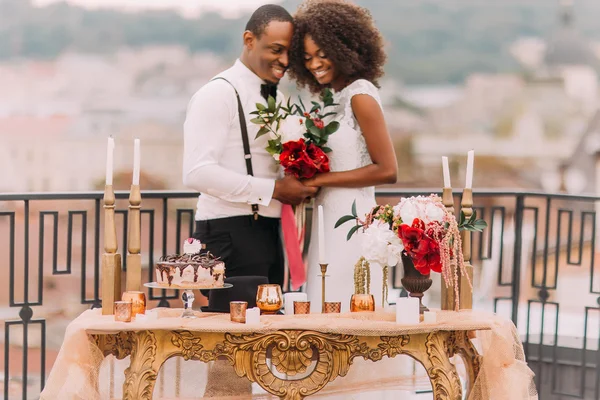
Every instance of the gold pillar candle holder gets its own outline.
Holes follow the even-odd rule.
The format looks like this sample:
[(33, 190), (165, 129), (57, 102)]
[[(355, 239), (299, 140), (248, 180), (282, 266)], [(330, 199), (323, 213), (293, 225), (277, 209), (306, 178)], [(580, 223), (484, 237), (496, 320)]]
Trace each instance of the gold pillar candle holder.
[(132, 185), (129, 198), (128, 227), (128, 252), (127, 257), (126, 288), (127, 291), (140, 291), (142, 282), (141, 255), (141, 219), (140, 215), (141, 205), (141, 194), (139, 185)]
[(294, 301), (294, 314), (310, 314), (310, 301)]
[[(441, 280), (441, 310), (454, 310), (455, 306), (455, 298), (456, 300), (454, 289), (453, 287), (446, 287), (446, 283), (444, 279)], [(455, 214), (454, 201), (453, 193), (452, 188), (448, 187), (444, 187), (442, 190), (442, 202), (446, 209), (448, 211), (453, 215)]]
[(263, 284), (258, 286), (256, 301), (257, 307), (261, 310), (261, 314), (276, 314), (283, 306), (283, 297), (280, 285), (276, 284)]
[(244, 301), (230, 301), (230, 319), (232, 322), (245, 323), (246, 321), (246, 312), (248, 305), (248, 303)]
[(132, 303), (128, 301), (114, 301), (114, 317), (115, 321), (124, 322), (131, 322), (132, 318)]
[[(459, 305), (460, 309), (472, 309), (473, 297), (473, 290), (472, 286), (473, 278), (473, 267), (470, 263), (471, 257), (471, 240), (472, 232), (464, 230), (466, 231), (461, 231), (462, 247), (465, 271), (466, 271), (466, 276), (459, 274)], [(461, 212), (464, 213), (465, 219), (467, 220), (473, 215), (473, 200), (472, 189), (466, 187), (463, 191), (461, 202)]]
[(341, 302), (325, 302), (324, 307), (324, 313), (340, 313), (341, 311)]
[(326, 274), (328, 266), (328, 264), (326, 263), (320, 263), (322, 283), (322, 311), (323, 313), (325, 309), (326, 291)]
[(375, 311), (375, 302), (373, 294), (353, 294), (351, 298), (350, 305), (350, 312), (356, 312)]
[(118, 247), (115, 220), (115, 198), (112, 185), (105, 185), (103, 204), (104, 210), (104, 252), (102, 256), (102, 266), (101, 270), (102, 288), (102, 315), (111, 315), (114, 311), (114, 303), (121, 297), (121, 256), (117, 253)]
[(134, 317), (138, 314), (145, 314), (146, 308), (146, 297), (144, 292), (138, 291), (128, 291), (123, 293), (122, 301), (132, 302), (132, 316)]

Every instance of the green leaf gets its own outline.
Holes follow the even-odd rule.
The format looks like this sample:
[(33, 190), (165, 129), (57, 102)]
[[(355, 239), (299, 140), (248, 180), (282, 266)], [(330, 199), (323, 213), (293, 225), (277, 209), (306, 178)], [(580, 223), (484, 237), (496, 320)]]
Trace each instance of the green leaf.
[(356, 200), (354, 200), (352, 204), (352, 215), (355, 217), (357, 217), (356, 204)]
[(460, 226), (464, 225), (465, 219), (465, 215), (463, 211), (461, 209), (460, 214), (459, 221), (458, 225)]
[(298, 98), (302, 111), (305, 111), (306, 109), (306, 108), (303, 102), (302, 103), (302, 99), (303, 98), (299, 97)]
[(338, 114), (335, 112), (329, 112), (325, 114), (320, 117), (322, 119), (332, 115)]
[(320, 109), (320, 105), (317, 104), (316, 106), (313, 106), (309, 112), (309, 113), (313, 113), (317, 110)]
[(257, 133), (255, 140), (264, 135), (268, 133), (269, 131), (270, 130), (266, 127), (262, 127)]
[(321, 138), (322, 131), (313, 124), (308, 130), (310, 132), (317, 137)]
[(325, 128), (325, 132), (329, 135), (334, 133), (339, 129), (340, 123), (337, 121), (331, 121)]
[(328, 147), (324, 146), (323, 146), (320, 148), (324, 151), (322, 152), (328, 153), (332, 152), (332, 149)]
[(264, 105), (260, 103), (256, 103), (256, 107), (258, 111), (263, 111), (267, 110), (267, 107)]
[(312, 127), (314, 127), (314, 122), (310, 119), (307, 118), (305, 121), (305, 125), (308, 131)]
[(274, 113), (276, 110), (276, 102), (274, 97), (273, 96), (269, 96), (268, 99), (268, 112)]
[(353, 221), (357, 219), (354, 216), (350, 215), (346, 215), (339, 218), (334, 227), (334, 229), (339, 227), (341, 225), (349, 221)]
[(262, 117), (257, 117), (252, 119), (249, 121), (256, 124), (264, 124), (264, 121)]
[(255, 115), (260, 115), (260, 112), (258, 111), (253, 111), (248, 114)]
[(347, 235), (347, 241), (350, 240), (350, 239), (355, 232), (361, 227), (360, 225), (356, 225), (351, 228)]

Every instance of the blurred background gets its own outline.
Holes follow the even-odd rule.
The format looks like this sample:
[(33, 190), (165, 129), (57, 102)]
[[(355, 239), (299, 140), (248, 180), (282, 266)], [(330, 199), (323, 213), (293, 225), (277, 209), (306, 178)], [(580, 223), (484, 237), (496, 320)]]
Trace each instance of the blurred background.
[[(594, 263), (599, 245), (600, 127), (598, 74), (600, 65), (600, 3), (596, 0), (355, 0), (370, 10), (387, 43), (388, 62), (381, 90), (387, 122), (398, 157), (399, 175), (398, 184), (378, 189), (380, 202), (396, 202), (399, 195), (439, 189), (442, 185), (441, 156), (449, 156), (453, 187), (463, 187), (467, 150), (475, 149), (474, 191), (477, 210), (491, 227), (474, 237), (475, 307), (500, 313), (515, 320), (537, 377), (542, 399), (584, 398), (600, 399), (598, 333), (600, 329), (600, 277)], [(115, 189), (127, 190), (131, 182), (134, 137), (141, 138), (141, 189), (159, 191), (145, 196), (142, 215), (144, 274), (151, 281), (153, 263), (159, 255), (177, 252), (183, 240), (191, 235), (196, 194), (182, 186), (182, 126), (189, 99), (205, 82), (232, 64), (241, 51), (241, 33), (252, 10), (268, 1), (241, 0), (0, 0), (0, 272), (9, 277), (0, 289), (0, 319), (4, 320), (0, 359), (4, 356), (2, 399), (36, 398), (60, 347), (67, 323), (92, 305), (99, 305), (99, 255), (102, 250), (101, 190), (104, 185), (107, 136), (115, 137)], [(118, 193), (117, 218), (121, 254), (126, 252), (127, 193)], [(177, 293), (150, 291), (151, 305), (182, 306)], [(425, 299), (437, 308), (440, 284), (437, 280)], [(296, 0), (274, 1), (293, 13), (300, 2)], [(283, 92), (297, 94), (294, 83), (284, 78)], [(399, 291), (400, 274), (392, 276)]]

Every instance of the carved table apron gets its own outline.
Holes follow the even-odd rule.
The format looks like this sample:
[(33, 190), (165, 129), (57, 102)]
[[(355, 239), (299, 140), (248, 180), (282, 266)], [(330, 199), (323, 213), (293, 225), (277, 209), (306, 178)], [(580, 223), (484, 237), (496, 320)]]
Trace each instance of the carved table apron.
[[(464, 361), (468, 377), (468, 389), (471, 389), (479, 370), (481, 359), (469, 338), (467, 330), (439, 330), (430, 332), (403, 334), (392, 336), (367, 336), (322, 332), (307, 330), (282, 330), (266, 333), (225, 333), (178, 330), (154, 329), (150, 330), (91, 333), (89, 336), (103, 352), (105, 356), (111, 354), (120, 359), (131, 356), (130, 365), (125, 371), (125, 380), (122, 399), (133, 400), (151, 399), (158, 372), (164, 362), (171, 357), (180, 356), (187, 360), (196, 360), (207, 362), (225, 358), (232, 364), (236, 374), (258, 384), (266, 391), (282, 399), (295, 400), (314, 394), (339, 376), (345, 376), (355, 358), (360, 357), (374, 361), (403, 354), (410, 356), (423, 365), (430, 378), (435, 400), (462, 400), (461, 384), (455, 366), (448, 359), (455, 355), (460, 355)], [(273, 368), (290, 376), (306, 373), (316, 352), (316, 365), (309, 375), (296, 380), (282, 380), (267, 367), (267, 352), (269, 348)]]

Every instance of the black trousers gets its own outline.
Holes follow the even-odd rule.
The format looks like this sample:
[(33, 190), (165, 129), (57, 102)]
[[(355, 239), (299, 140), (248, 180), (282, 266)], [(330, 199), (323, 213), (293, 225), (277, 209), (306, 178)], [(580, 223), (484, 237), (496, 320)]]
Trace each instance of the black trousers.
[(280, 235), (280, 219), (259, 216), (257, 221), (252, 215), (248, 215), (200, 221), (196, 221), (196, 230), (193, 237), (200, 240), (212, 254), (221, 258), (225, 263), (225, 273), (227, 277), (255, 275), (268, 277), (270, 283), (283, 285), (284, 275), (284, 258)]

